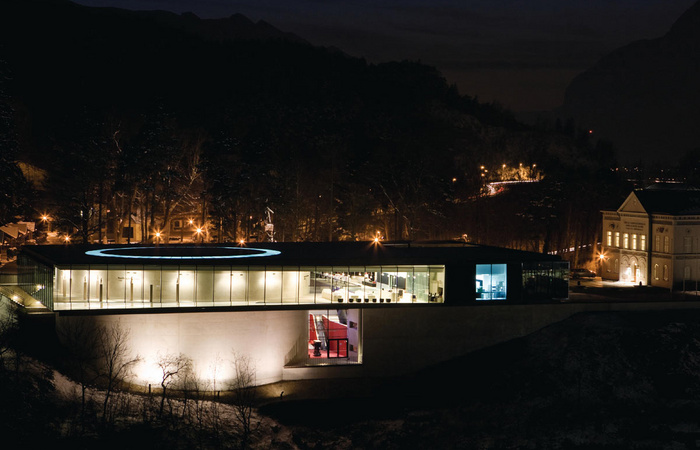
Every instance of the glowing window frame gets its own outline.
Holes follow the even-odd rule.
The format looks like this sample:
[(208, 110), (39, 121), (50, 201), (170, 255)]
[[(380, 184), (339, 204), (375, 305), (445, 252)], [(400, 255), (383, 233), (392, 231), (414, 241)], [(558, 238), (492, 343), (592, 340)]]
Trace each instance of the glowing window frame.
[[(257, 253), (240, 255), (222, 255), (200, 256), (180, 256), (130, 255), (103, 253), (108, 251), (131, 250), (143, 250), (159, 248), (154, 246), (150, 247), (130, 247), (110, 248), (86, 251), (85, 255), (92, 256), (114, 258), (137, 259), (172, 260), (200, 260), (223, 259), (232, 259), (247, 258), (277, 256), (282, 253), (276, 250), (244, 247), (215, 247), (219, 249), (233, 250), (237, 251), (244, 250), (261, 252)], [(181, 247), (184, 248), (199, 248), (197, 247)]]

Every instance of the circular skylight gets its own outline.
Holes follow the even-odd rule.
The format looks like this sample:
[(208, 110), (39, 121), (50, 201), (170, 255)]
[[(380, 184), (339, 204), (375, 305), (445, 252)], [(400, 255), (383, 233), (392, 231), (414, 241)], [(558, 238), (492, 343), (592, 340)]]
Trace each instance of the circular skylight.
[(103, 249), (86, 251), (85, 254), (89, 256), (132, 259), (173, 260), (180, 260), (193, 261), (197, 260), (230, 259), (262, 257), (266, 257), (279, 255), (281, 252), (276, 250), (242, 247), (210, 247), (188, 246), (152, 246), (150, 247), (130, 247), (108, 248)]

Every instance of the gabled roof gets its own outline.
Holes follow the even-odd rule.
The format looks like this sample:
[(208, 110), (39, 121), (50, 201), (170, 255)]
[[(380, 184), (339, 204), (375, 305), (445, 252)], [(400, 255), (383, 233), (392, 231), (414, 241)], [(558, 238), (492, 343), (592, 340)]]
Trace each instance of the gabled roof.
[(629, 194), (627, 198), (617, 210), (617, 212), (624, 212), (643, 213), (647, 214), (648, 212), (642, 204), (635, 191), (634, 191)]
[(700, 190), (692, 189), (648, 189), (638, 190), (633, 192), (647, 213), (652, 214), (683, 215), (700, 215)]

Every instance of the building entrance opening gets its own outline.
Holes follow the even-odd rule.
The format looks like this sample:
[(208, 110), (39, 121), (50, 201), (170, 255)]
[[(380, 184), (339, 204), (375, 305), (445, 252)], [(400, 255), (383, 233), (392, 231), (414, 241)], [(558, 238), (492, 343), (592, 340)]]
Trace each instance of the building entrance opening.
[(314, 365), (352, 364), (361, 362), (361, 309), (328, 309), (324, 310), (309, 310), (308, 320), (307, 365)]

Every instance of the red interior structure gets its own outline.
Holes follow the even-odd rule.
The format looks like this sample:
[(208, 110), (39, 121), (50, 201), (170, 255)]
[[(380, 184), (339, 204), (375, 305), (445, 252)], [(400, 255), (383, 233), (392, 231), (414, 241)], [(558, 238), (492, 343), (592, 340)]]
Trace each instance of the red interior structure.
[(347, 325), (343, 324), (331, 319), (325, 314), (321, 317), (324, 331), (323, 335), (325, 342), (322, 342), (321, 356), (315, 355), (314, 343), (320, 340), (321, 333), (317, 329), (317, 325), (313, 314), (309, 314), (309, 357), (314, 358), (336, 358), (341, 357), (343, 358), (348, 356), (347, 330)]

